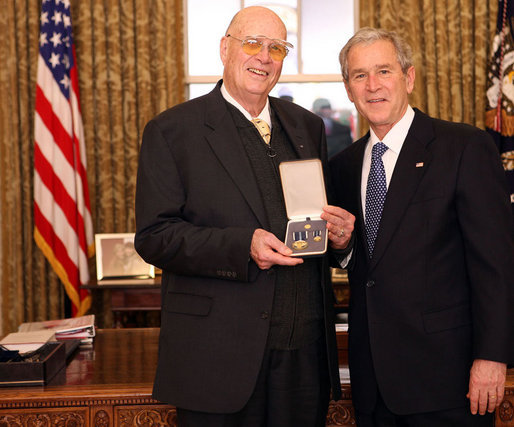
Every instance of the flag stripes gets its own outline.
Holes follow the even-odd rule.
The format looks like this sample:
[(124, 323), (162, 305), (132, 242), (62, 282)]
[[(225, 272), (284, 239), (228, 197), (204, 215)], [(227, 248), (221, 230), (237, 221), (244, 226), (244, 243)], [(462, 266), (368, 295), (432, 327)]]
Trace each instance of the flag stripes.
[(78, 78), (75, 53), (72, 38), (70, 8), (69, 2), (64, 0), (43, 0), (40, 23), (41, 24), (36, 93), (34, 164), (34, 237), (37, 244), (64, 285), (66, 292), (72, 303), (73, 316), (82, 315), (90, 308), (91, 300), (88, 291), (79, 287), (89, 281), (88, 258), (94, 254), (92, 221), (90, 209), (86, 167), (85, 145), (78, 91)]

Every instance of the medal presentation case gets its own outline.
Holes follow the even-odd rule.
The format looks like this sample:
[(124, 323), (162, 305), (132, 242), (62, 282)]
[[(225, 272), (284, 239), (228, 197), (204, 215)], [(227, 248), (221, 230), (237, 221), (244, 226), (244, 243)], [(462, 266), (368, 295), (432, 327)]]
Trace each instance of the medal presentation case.
[(323, 208), (327, 203), (323, 175), (322, 165), (320, 159), (311, 159), (282, 162), (279, 167), (288, 220), (285, 241), (286, 245), (293, 250), (292, 256), (308, 257), (321, 255), (325, 253), (327, 248), (327, 235), (326, 222), (320, 218)]

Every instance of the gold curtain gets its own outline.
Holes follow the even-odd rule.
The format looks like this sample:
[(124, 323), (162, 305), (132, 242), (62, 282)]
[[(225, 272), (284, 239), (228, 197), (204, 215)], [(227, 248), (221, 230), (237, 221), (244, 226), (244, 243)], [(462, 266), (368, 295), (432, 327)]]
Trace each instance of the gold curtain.
[[(107, 0), (71, 0), (74, 38), (76, 49), (82, 112), (86, 144), (87, 167), (94, 232), (134, 232), (134, 201), (138, 151), (143, 128), (146, 122), (157, 113), (185, 99), (182, 0), (126, 0), (118, 2)], [(16, 329), (21, 322), (60, 317), (64, 316), (63, 287), (33, 241), (33, 159), (34, 103), (41, 0), (7, 0), (2, 2), (0, 60), (3, 65), (0, 69), (0, 330), (0, 336)], [(101, 315), (108, 304), (108, 292), (93, 296), (93, 311)], [(91, 274), (95, 273), (94, 260), (90, 260)], [(109, 326), (108, 318), (99, 320)]]
[(360, 0), (360, 27), (371, 26), (395, 31), (404, 37), (409, 42), (413, 49), (416, 72), (415, 88), (410, 98), (410, 104), (432, 116), (447, 120), (467, 123), (484, 128), (486, 93), (486, 73), (490, 50), (490, 46), (495, 29), (498, 6), (498, 0)]

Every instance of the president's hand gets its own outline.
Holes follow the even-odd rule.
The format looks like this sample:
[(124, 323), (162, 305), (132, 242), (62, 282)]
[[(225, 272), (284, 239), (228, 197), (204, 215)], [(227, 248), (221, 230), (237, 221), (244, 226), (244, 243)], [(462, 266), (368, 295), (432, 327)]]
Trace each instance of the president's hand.
[(323, 212), (320, 217), (326, 221), (327, 221), (328, 237), (329, 237), (330, 245), (333, 249), (344, 249), (347, 247), (352, 235), (353, 229), (354, 231), (355, 216), (340, 207), (328, 205), (323, 208)]
[(293, 266), (303, 263), (303, 259), (289, 256), (294, 252), (282, 242), (273, 234), (262, 229), (256, 229), (253, 235), (251, 244), (250, 255), (251, 257), (260, 269), (266, 270), (270, 268), (274, 265), (280, 265)]
[(498, 362), (480, 359), (475, 359), (471, 368), (469, 384), (469, 391), (467, 395), (470, 401), (470, 407), (471, 411), (474, 415), (478, 412), (483, 416), (486, 411), (493, 412), (499, 406), (503, 399), (506, 375), (506, 364)]

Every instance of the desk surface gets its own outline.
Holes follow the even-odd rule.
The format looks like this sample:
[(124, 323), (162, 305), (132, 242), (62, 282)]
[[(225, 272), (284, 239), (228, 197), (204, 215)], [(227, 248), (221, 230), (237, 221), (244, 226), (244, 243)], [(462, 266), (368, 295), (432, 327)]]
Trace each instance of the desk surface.
[[(137, 329), (110, 329), (98, 330), (92, 347), (80, 349), (66, 367), (45, 387), (32, 387), (0, 388), (0, 408), (28, 408), (64, 405), (64, 402), (72, 402), (71, 406), (90, 405), (93, 401), (102, 403), (102, 399), (114, 399), (118, 402), (128, 403), (159, 403), (151, 399), (151, 394), (158, 352), (158, 328), (139, 328)], [(508, 372), (507, 384), (508, 392), (506, 398), (511, 399), (514, 392), (514, 368)], [(512, 425), (512, 403), (506, 400), (505, 415), (507, 423), (496, 424), (501, 426)], [(349, 381), (345, 377), (342, 381), (343, 388), (349, 392)], [(342, 368), (347, 368), (343, 362)], [(48, 402), (51, 396), (52, 403)]]
[(92, 348), (80, 348), (66, 367), (45, 387), (14, 387), (0, 388), (0, 408), (17, 400), (26, 401), (28, 397), (33, 400), (44, 400), (50, 394), (54, 397), (62, 397), (78, 399), (108, 397), (114, 396), (119, 397), (136, 395), (150, 398), (157, 360), (159, 328), (140, 328), (136, 329), (110, 329), (98, 330)]

